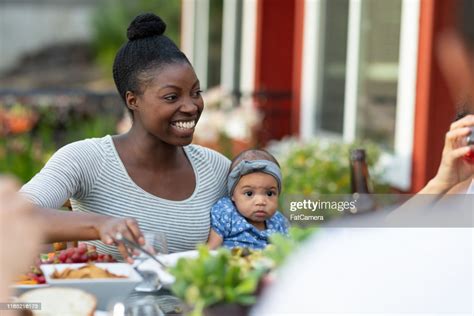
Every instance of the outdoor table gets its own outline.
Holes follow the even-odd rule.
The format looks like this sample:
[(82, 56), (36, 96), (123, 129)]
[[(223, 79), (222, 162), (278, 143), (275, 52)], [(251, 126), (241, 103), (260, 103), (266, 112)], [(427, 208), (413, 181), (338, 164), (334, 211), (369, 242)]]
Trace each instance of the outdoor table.
[[(143, 293), (133, 292), (125, 299), (125, 303), (132, 303), (144, 298), (152, 298), (158, 305), (162, 312), (166, 315), (184, 315), (184, 311), (189, 312), (189, 306), (187, 306), (169, 290), (163, 288), (158, 291), (150, 293)], [(215, 306), (204, 311), (204, 315), (211, 316), (219, 316), (223, 315), (230, 316), (245, 316), (249, 314), (250, 307), (233, 304), (226, 304)]]
[[(160, 289), (159, 291), (147, 293), (133, 291), (123, 299), (117, 299), (116, 303), (121, 302), (126, 306), (132, 305), (143, 299), (151, 300), (153, 303), (157, 304), (164, 315), (184, 315), (184, 312), (190, 312), (190, 307), (186, 305), (169, 290), (167, 289)], [(214, 315), (241, 316), (247, 315), (248, 308), (240, 306), (236, 306), (234, 303), (229, 305), (224, 305), (212, 308), (206, 311), (205, 315), (213, 316)], [(106, 310), (100, 309), (96, 312), (105, 312), (110, 313), (114, 306), (110, 306)], [(143, 316), (149, 316), (147, 315), (140, 315)]]
[(131, 303), (136, 302), (142, 299), (146, 298), (150, 299), (156, 303), (165, 315), (182, 315), (186, 307), (184, 303), (180, 299), (173, 295), (173, 293), (169, 290), (163, 288), (155, 292), (146, 293), (142, 292), (137, 292), (135, 291), (129, 294), (125, 299), (125, 303)]

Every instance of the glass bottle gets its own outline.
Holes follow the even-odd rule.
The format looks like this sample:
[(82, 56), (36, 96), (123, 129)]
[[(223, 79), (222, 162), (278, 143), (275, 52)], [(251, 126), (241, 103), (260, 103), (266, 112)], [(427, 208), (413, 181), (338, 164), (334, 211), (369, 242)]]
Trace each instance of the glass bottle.
[(356, 207), (350, 210), (353, 213), (361, 213), (375, 210), (376, 206), (375, 200), (372, 195), (372, 188), (370, 184), (370, 180), (368, 168), (366, 160), (366, 153), (364, 149), (355, 149), (351, 151), (350, 159), (351, 181), (351, 189), (352, 197)]

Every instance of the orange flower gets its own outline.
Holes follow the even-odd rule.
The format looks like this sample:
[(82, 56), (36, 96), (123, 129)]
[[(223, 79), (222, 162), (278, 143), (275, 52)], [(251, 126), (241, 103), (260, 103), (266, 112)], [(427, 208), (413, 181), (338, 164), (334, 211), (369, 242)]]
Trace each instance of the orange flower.
[(12, 110), (4, 115), (4, 120), (6, 124), (7, 131), (12, 134), (19, 134), (28, 132), (32, 129), (35, 124), (37, 120), (37, 115), (30, 111), (14, 111)]
[(12, 134), (17, 134), (26, 132), (30, 130), (32, 126), (31, 122), (32, 121), (25, 117), (20, 117), (16, 118), (11, 118), (8, 120), (9, 130)]

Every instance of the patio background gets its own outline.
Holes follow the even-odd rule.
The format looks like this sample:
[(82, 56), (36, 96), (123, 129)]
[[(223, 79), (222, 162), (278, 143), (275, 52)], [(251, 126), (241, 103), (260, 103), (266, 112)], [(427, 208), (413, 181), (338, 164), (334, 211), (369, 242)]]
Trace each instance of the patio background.
[(381, 156), (374, 165), (374, 175), (381, 182), (387, 181), (396, 189), (409, 192), (417, 191), (434, 175), (439, 162), (445, 133), (454, 115), (452, 104), (435, 59), (436, 36), (443, 27), (451, 24), (456, 1), (414, 0), (184, 0), (180, 1), (0, 0), (0, 108), (1, 130), (0, 171), (16, 173), (25, 182), (40, 168), (55, 149), (72, 140), (127, 131), (127, 120), (122, 120), (124, 111), (111, 80), (111, 64), (116, 50), (125, 39), (125, 30), (132, 17), (143, 11), (154, 11), (168, 23), (167, 33), (181, 46), (192, 62), (204, 86), (207, 107), (196, 134), (196, 142), (215, 148), (230, 156), (249, 146), (265, 146), (290, 136), (299, 138), (304, 145), (317, 140), (341, 145), (363, 140), (376, 145)]

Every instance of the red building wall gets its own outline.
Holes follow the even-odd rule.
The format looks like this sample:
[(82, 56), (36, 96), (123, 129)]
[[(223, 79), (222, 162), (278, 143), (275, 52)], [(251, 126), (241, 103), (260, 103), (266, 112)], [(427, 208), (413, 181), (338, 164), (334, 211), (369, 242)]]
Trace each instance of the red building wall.
[(435, 175), (441, 159), (441, 155), (444, 143), (444, 137), (455, 115), (454, 107), (445, 82), (436, 60), (436, 40), (442, 30), (453, 25), (453, 21), (456, 1), (448, 0), (421, 0), (419, 38), (418, 67), (416, 106), (415, 115), (415, 129), (412, 171), (412, 192), (417, 192)]
[(292, 91), (294, 80), (294, 71), (295, 53), (294, 49), (295, 27), (295, 2), (305, 2), (297, 0), (259, 0), (257, 6), (256, 54), (255, 71), (255, 98), (257, 105), (264, 114), (263, 127), (259, 135), (259, 140), (263, 145), (270, 139), (278, 139), (291, 133), (291, 117)]

